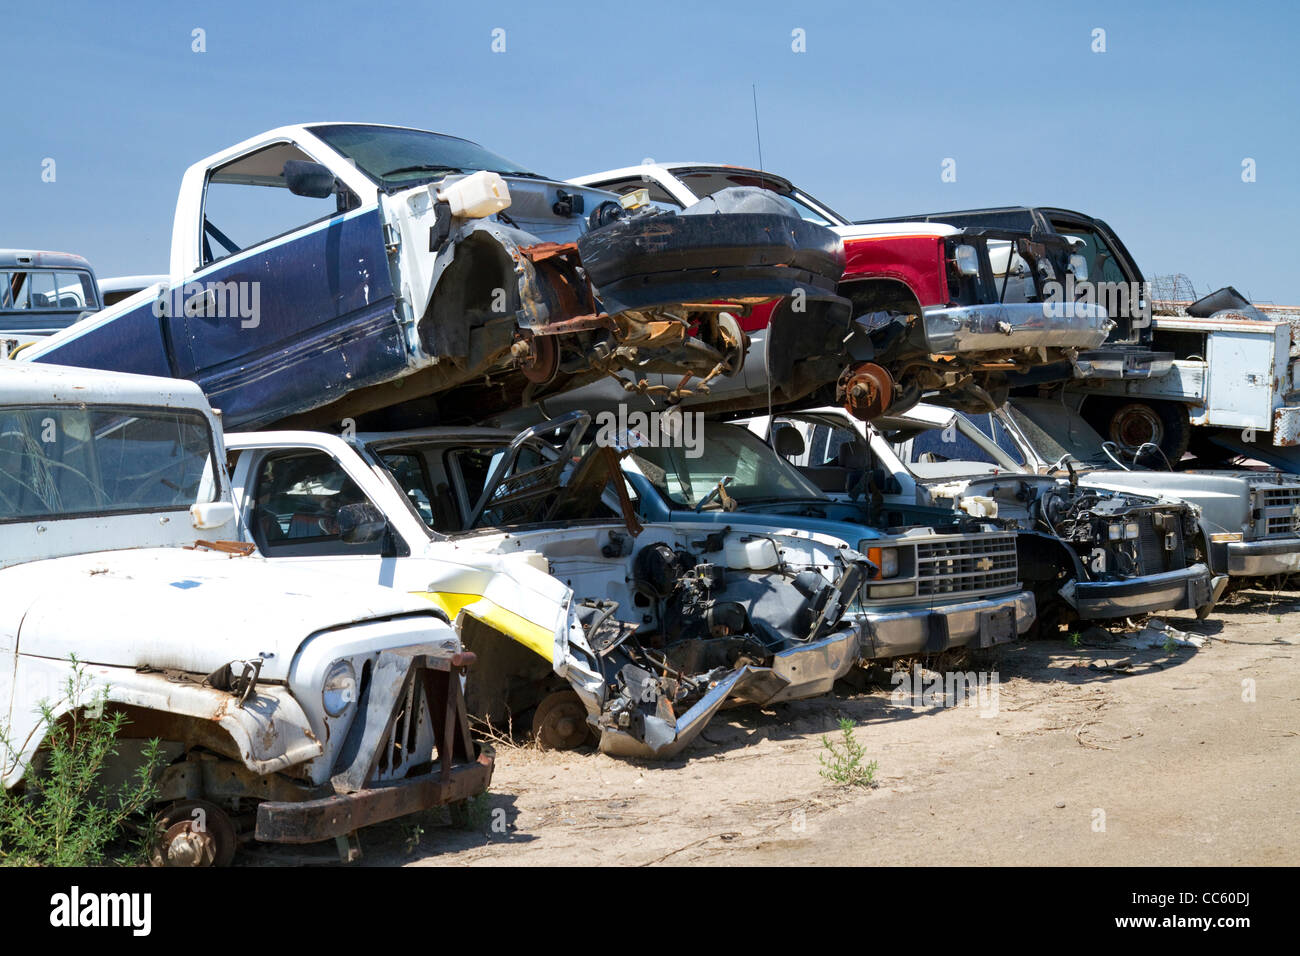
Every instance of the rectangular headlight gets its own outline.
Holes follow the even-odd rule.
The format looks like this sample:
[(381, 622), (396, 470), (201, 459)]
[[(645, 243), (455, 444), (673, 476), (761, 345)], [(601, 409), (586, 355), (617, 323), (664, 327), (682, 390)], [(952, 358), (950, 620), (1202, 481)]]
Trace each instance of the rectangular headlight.
[(868, 597), (875, 599), (884, 599), (911, 596), (914, 591), (914, 585), (910, 583), (898, 583), (885, 585), (869, 585), (868, 590)]
[(1120, 540), (1123, 536), (1123, 526), (1116, 524), (1107, 525), (1107, 531), (1108, 539), (1112, 541)]
[(1139, 537), (1139, 525), (1133, 521), (1124, 526), (1124, 536), (1128, 539), (1135, 539)]

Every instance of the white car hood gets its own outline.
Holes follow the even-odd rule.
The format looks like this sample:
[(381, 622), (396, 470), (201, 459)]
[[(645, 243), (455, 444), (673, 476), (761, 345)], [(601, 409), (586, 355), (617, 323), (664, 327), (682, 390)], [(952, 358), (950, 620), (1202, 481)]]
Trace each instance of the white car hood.
[(363, 620), (416, 612), (433, 615), (428, 603), (388, 589), (348, 585), (332, 578), (275, 566), (260, 558), (172, 548), (96, 553), (29, 563), (0, 571), (0, 646), (12, 646), (15, 632), (19, 654), (66, 659), (72, 654), (90, 664), (168, 669), (207, 675), (232, 660), (263, 656), (262, 678), (286, 681), (297, 649), (313, 633)]

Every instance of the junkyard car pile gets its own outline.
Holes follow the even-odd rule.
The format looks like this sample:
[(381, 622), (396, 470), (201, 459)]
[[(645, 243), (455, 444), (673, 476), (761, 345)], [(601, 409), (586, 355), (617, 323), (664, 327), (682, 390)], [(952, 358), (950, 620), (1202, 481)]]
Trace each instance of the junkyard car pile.
[(168, 275), (101, 283), (78, 258), (17, 252), (0, 264), (0, 303), (18, 303), (0, 373), (0, 708), (4, 786), (23, 788), (41, 772), (44, 700), (56, 719), (88, 704), (63, 692), (68, 677), (129, 718), (120, 762), (127, 771), (148, 738), (163, 741), (161, 863), (228, 863), (241, 841), (314, 842), (484, 791), (494, 763), (472, 726), (633, 758), (677, 756), (728, 701), (767, 704), (823, 694), (856, 666), (962, 648), (978, 652), (1073, 620), (1119, 621), (1171, 609), (1208, 614), (1234, 578), (1286, 574), (1300, 566), (1300, 479), (1263, 470), (1157, 472), (1146, 445), (1130, 451), (1103, 438), (1047, 385), (1110, 366), (1107, 348), (1135, 349), (1132, 329), (1092, 302), (1047, 309), (1051, 283), (1087, 276), (1077, 236), (979, 219), (852, 224), (776, 175), (720, 165), (641, 166), (559, 183), (462, 139), (406, 128), (335, 123), (277, 128), (194, 164), (181, 180)]

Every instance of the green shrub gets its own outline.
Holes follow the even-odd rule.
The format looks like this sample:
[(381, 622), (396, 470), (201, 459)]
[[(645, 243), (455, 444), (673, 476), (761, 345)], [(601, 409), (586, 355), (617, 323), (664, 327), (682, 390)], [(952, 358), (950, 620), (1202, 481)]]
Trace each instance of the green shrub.
[(826, 753), (820, 754), (819, 758), (822, 768), (819, 772), (821, 776), (838, 784), (867, 787), (874, 786), (874, 777), (878, 766), (876, 761), (863, 765), (864, 750), (854, 737), (854, 722), (844, 717), (838, 721), (842, 739), (834, 741), (827, 735), (822, 736), (822, 745)]
[[(68, 713), (56, 718), (57, 704), (41, 701), (41, 729), (46, 734), (38, 758), (26, 768), (25, 785), (21, 790), (0, 791), (0, 865), (35, 866), (90, 866), (105, 863), (111, 848), (125, 837), (133, 819), (148, 810), (157, 797), (156, 775), (162, 763), (158, 740), (151, 740), (143, 753), (143, 763), (125, 783), (112, 787), (102, 783), (103, 771), (118, 753), (117, 737), (127, 720), (121, 712), (105, 716), (105, 691), (101, 690), (86, 703), (88, 682), (82, 666), (73, 658), (73, 672), (67, 680), (64, 700), (79, 703)], [(143, 862), (152, 833), (147, 829), (116, 862), (127, 864)], [(10, 741), (4, 728), (0, 727), (0, 752), (17, 753), (21, 748)]]

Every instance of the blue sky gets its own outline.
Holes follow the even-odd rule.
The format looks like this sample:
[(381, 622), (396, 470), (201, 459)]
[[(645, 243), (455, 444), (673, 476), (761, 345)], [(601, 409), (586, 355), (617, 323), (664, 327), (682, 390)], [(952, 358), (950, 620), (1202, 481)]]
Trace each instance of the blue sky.
[[(291, 122), (338, 119), (399, 123), (463, 135), (557, 179), (654, 158), (757, 164), (751, 85), (757, 83), (764, 163), (853, 219), (1000, 204), (1059, 204), (1105, 218), (1117, 230), (1148, 275), (1185, 272), (1202, 292), (1230, 283), (1257, 300), (1300, 304), (1293, 227), (1300, 215), (1300, 86), (1293, 59), (1300, 13), (1289, 3), (999, 4), (965, 2), (741, 3), (385, 3), (381, 2), (109, 4), (44, 0), (6, 18), (0, 57), (9, 106), (0, 144), (0, 246), (48, 248), (85, 254), (101, 276), (166, 271), (176, 190), (187, 165), (261, 130)], [(940, 180), (943, 159), (956, 159), (957, 182)], [(206, 32), (206, 53), (191, 51), (193, 29)], [(1106, 53), (1092, 52), (1094, 28), (1105, 29)], [(505, 53), (491, 50), (493, 29), (505, 29)], [(55, 159), (55, 182), (41, 181), (44, 159)], [(1256, 182), (1242, 182), (1242, 161), (1256, 163)], [(795, 29), (805, 31), (806, 53), (791, 50)]]

